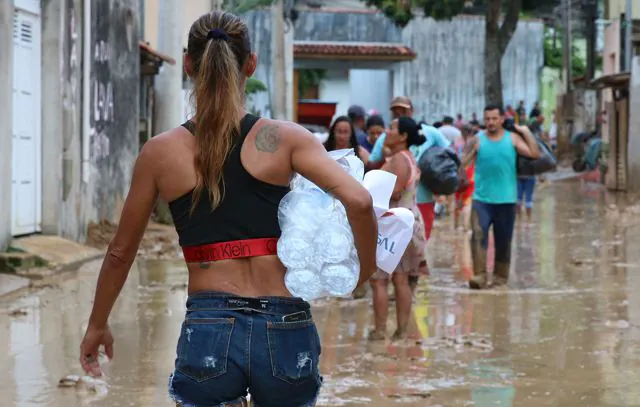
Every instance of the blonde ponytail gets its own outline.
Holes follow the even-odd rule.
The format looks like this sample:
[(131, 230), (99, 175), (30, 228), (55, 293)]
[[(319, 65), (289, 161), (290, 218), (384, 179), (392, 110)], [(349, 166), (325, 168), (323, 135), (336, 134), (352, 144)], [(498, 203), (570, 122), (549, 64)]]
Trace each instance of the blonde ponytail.
[(213, 211), (223, 199), (225, 188), (222, 169), (234, 144), (234, 139), (239, 134), (243, 111), (244, 94), (241, 88), (243, 76), (242, 70), (250, 52), (247, 27), (237, 16), (222, 12), (214, 12), (203, 16), (194, 23), (190, 31), (187, 55), (191, 58), (193, 66), (192, 78), (194, 82), (193, 99), (195, 103), (195, 125), (196, 149), (195, 162), (198, 178), (193, 194), (192, 212), (197, 205), (204, 190), (208, 190)]

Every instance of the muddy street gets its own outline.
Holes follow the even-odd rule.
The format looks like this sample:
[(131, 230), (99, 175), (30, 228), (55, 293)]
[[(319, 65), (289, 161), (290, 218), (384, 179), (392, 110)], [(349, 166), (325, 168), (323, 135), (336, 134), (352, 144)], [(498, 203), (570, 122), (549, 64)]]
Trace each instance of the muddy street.
[[(576, 181), (541, 185), (537, 193), (533, 223), (520, 222), (516, 227), (509, 290), (469, 292), (464, 283), (471, 276), (470, 251), (467, 234), (453, 231), (447, 218), (440, 221), (429, 248), (431, 276), (420, 284), (414, 306), (410, 340), (400, 343), (366, 341), (372, 318), (371, 299), (320, 301), (313, 308), (323, 345), (321, 368), (325, 380), (318, 406), (566, 406), (640, 406), (640, 249), (640, 228), (633, 216), (613, 208), (614, 199), (598, 187)], [(87, 263), (76, 272), (69, 272), (36, 293), (0, 304), (0, 360), (4, 373), (0, 378), (0, 406), (36, 407), (101, 406), (173, 406), (167, 396), (167, 381), (174, 364), (175, 348), (184, 312), (186, 268), (180, 260), (138, 260), (112, 314), (111, 325), (115, 338), (115, 358), (107, 364), (105, 380), (58, 386), (61, 377), (81, 374), (77, 353), (90, 309), (99, 262)]]

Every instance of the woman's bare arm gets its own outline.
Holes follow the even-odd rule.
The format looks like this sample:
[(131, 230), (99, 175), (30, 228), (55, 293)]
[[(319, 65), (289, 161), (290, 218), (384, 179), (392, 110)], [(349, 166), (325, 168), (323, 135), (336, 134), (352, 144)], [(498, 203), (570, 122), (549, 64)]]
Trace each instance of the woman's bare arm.
[(106, 326), (113, 306), (128, 276), (131, 266), (134, 261), (151, 213), (156, 203), (158, 192), (153, 173), (153, 166), (155, 162), (153, 151), (156, 147), (153, 139), (145, 144), (137, 159), (134, 167), (130, 190), (124, 205), (116, 233), (109, 245), (99, 274), (93, 307), (88, 326), (100, 329)]
[(377, 222), (373, 209), (371, 194), (356, 180), (344, 171), (340, 165), (327, 154), (323, 146), (315, 139), (311, 133), (299, 126), (292, 125), (283, 129), (291, 145), (292, 157), (292, 169), (336, 197), (345, 206), (347, 214), (354, 236), (355, 243), (360, 262), (360, 277), (358, 285), (360, 285), (368, 280), (376, 270)]
[(382, 168), (382, 170), (389, 172), (397, 176), (396, 181), (392, 195), (392, 200), (398, 200), (405, 188), (408, 182), (411, 171), (408, 161), (406, 157), (402, 157), (401, 154), (397, 154), (388, 161)]

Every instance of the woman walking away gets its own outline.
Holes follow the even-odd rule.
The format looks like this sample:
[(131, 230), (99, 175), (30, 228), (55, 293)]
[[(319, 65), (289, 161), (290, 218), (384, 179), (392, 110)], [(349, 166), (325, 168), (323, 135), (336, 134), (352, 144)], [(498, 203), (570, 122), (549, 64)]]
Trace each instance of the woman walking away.
[(329, 131), (329, 135), (324, 144), (327, 151), (331, 151), (345, 149), (354, 149), (355, 154), (365, 163), (368, 159), (368, 152), (358, 144), (355, 129), (347, 116), (339, 116), (333, 123)]
[(408, 147), (422, 145), (425, 141), (425, 137), (419, 134), (419, 127), (413, 119), (406, 117), (402, 117), (393, 121), (384, 144), (390, 149), (391, 153), (382, 169), (396, 175), (397, 179), (391, 201), (391, 207), (400, 207), (410, 209), (414, 214), (415, 218), (413, 239), (407, 248), (397, 268), (390, 276), (382, 270), (377, 270), (372, 279), (375, 328), (368, 337), (372, 340), (383, 340), (386, 336), (389, 297), (388, 292), (388, 282), (390, 278), (393, 282), (395, 293), (397, 328), (391, 340), (402, 339), (406, 337), (407, 326), (410, 318), (413, 293), (409, 284), (409, 275), (427, 274), (426, 260), (424, 251), (426, 243), (424, 225), (421, 215), (416, 203), (416, 188), (419, 177), (419, 171), (415, 160)]
[(248, 29), (243, 21), (230, 13), (212, 12), (199, 18), (190, 29), (184, 67), (194, 84), (195, 117), (182, 126), (155, 137), (145, 144), (135, 164), (130, 190), (123, 209), (118, 229), (108, 248), (98, 280), (93, 307), (79, 356), (84, 370), (95, 376), (102, 374), (97, 357), (101, 344), (109, 357), (113, 357), (113, 339), (108, 323), (109, 315), (128, 274), (158, 196), (169, 203), (189, 273), (187, 309), (178, 344), (174, 371), (169, 382), (170, 394), (179, 406), (238, 406), (244, 404), (248, 390), (257, 406), (312, 406), (322, 382), (318, 369), (320, 343), (308, 303), (290, 295), (284, 284), (285, 269), (276, 256), (276, 246), (280, 231), (277, 219), (278, 203), (289, 190), (289, 181), (294, 173), (299, 173), (333, 194), (345, 205), (353, 231), (361, 265), (360, 284), (375, 272), (376, 222), (369, 193), (331, 158), (312, 134), (294, 123), (262, 119), (246, 113), (243, 107), (243, 91), (246, 79), (255, 72), (257, 57), (251, 50)]

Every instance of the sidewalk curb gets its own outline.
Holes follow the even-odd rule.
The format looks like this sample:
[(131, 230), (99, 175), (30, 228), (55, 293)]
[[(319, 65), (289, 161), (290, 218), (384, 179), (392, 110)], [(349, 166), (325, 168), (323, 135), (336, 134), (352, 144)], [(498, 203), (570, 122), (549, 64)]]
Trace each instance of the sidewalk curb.
[[(89, 262), (102, 258), (105, 254), (104, 250), (100, 250), (65, 239), (58, 236), (51, 236), (38, 235), (14, 240), (11, 245), (15, 250), (38, 258), (43, 261), (44, 265), (13, 271), (0, 271), (0, 278), (5, 280), (6, 293), (0, 288), (0, 300), (5, 300), (9, 297), (17, 297), (38, 289), (47, 281), (70, 271), (74, 271)], [(13, 285), (16, 289), (12, 290)]]

